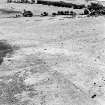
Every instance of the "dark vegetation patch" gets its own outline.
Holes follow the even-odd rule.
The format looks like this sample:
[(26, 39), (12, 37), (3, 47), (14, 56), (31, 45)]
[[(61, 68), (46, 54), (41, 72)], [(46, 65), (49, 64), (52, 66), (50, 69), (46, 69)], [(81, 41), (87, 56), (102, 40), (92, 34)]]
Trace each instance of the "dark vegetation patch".
[(24, 10), (23, 15), (25, 17), (32, 17), (33, 15), (34, 14), (30, 11), (28, 11)]
[(96, 96), (96, 94), (95, 94), (91, 96), (91, 98), (95, 98)]
[(52, 16), (64, 15), (68, 15), (74, 17), (78, 14), (77, 13), (73, 11), (57, 11), (59, 12), (54, 12), (53, 11)]
[(21, 17), (22, 16), (22, 12), (21, 11), (17, 11), (12, 9), (0, 9), (0, 14), (3, 15), (1, 14), (9, 16), (8, 15), (10, 16), (7, 18), (12, 18), (10, 17), (14, 18)]
[[(84, 12), (79, 14), (79, 15), (94, 16), (100, 16), (105, 15), (105, 7), (102, 5), (98, 3), (92, 3), (87, 6), (82, 6), (82, 7), (79, 5), (75, 4), (71, 4), (67, 3), (66, 5), (73, 5), (71, 7), (75, 9), (83, 9), (84, 11)], [(58, 12), (54, 12), (53, 11), (52, 16), (63, 15), (70, 15), (74, 17), (77, 15), (76, 12), (72, 11), (56, 11)], [(43, 1), (39, 1), (39, 5), (41, 3), (47, 5), (51, 5), (51, 3), (55, 5), (53, 6), (60, 6), (60, 4), (59, 3), (63, 4), (62, 5), (62, 7), (65, 3), (66, 2), (57, 2)], [(43, 16), (47, 16), (50, 15), (46, 12), (44, 12), (40, 15)], [(64, 7), (66, 7), (65, 5)]]
[(52, 1), (54, 2), (50, 1), (45, 1), (39, 0), (38, 3), (39, 4), (47, 5), (51, 6), (49, 5), (60, 7), (65, 7), (77, 9), (82, 9), (86, 6), (82, 4), (80, 5), (81, 4), (76, 4), (68, 3), (61, 1), (60, 2), (54, 1), (56, 2)]
[(48, 13), (47, 12), (43, 12), (42, 14), (41, 12), (41, 16), (48, 16)]
[(98, 3), (92, 3), (86, 7), (90, 10), (96, 10), (96, 11), (101, 9), (105, 9), (105, 7), (102, 5)]
[(19, 48), (15, 46), (11, 46), (6, 40), (0, 40), (0, 65), (3, 61), (3, 58), (8, 54), (10, 54), (15, 50)]
[(92, 16), (96, 16), (105, 15), (105, 7), (102, 5), (98, 3), (91, 3), (91, 4), (87, 6), (87, 8), (90, 12), (90, 14), (88, 15)]
[[(51, 6), (63, 7), (77, 9), (84, 9), (84, 13), (79, 14), (81, 15), (94, 16), (96, 16), (105, 15), (105, 8), (102, 4), (93, 2), (90, 4), (86, 6), (85, 4), (77, 4), (69, 3), (61, 1), (51, 1), (43, 0), (45, 1), (41, 0), (38, 0), (37, 3), (37, 4), (41, 4)], [(31, 11), (28, 11), (24, 13), (23, 12), (23, 16), (28, 17), (32, 17), (33, 15)], [(48, 14), (46, 11), (42, 13), (41, 16), (48, 16)], [(22, 3), (30, 3), (26, 0), (21, 0), (21, 4)], [(66, 11), (64, 14), (64, 12), (60, 13), (63, 15), (67, 14), (66, 15), (70, 14)], [(56, 13), (52, 13), (52, 16), (56, 16), (58, 14)], [(6, 10), (5, 12), (10, 13), (14, 11), (8, 11)], [(9, 0), (8, 1), (9, 1), (9, 3), (13, 2), (15, 1)], [(35, 3), (35, 1), (33, 0), (32, 3)], [(20, 2), (16, 1), (16, 3), (20, 3)]]
[(12, 10), (6, 9), (0, 9), (0, 13), (1, 12), (5, 14), (18, 13), (22, 13), (19, 11)]
[[(81, 9), (85, 8), (85, 5), (83, 4), (79, 4), (67, 3), (62, 1), (56, 2), (58, 1), (47, 1), (43, 0), (45, 1), (41, 0), (38, 0), (37, 3), (38, 4), (48, 5), (51, 6), (49, 5), (60, 7), (64, 7), (77, 9)], [(32, 4), (36, 2), (34, 0), (31, 2), (27, 1), (29, 0), (25, 0), (17, 1), (7, 0), (8, 3), (13, 3), (11, 2), (18, 3), (32, 3)]]
[(82, 14), (87, 15), (89, 14), (89, 10), (88, 9), (84, 9), (84, 13)]

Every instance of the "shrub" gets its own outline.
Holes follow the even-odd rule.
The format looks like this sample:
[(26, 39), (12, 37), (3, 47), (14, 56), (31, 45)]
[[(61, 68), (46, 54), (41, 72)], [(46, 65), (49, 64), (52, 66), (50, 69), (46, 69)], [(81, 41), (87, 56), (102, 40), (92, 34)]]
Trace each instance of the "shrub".
[(48, 16), (48, 13), (47, 12), (43, 12), (42, 14), (41, 12), (41, 16)]
[(61, 11), (58, 11), (57, 14), (60, 15), (61, 15)]
[(69, 11), (65, 11), (65, 15), (69, 15)]
[(52, 16), (56, 16), (58, 14), (54, 12), (53, 11)]
[(89, 14), (89, 10), (88, 9), (84, 9), (84, 15), (88, 15)]
[(34, 14), (30, 11), (26, 11), (26, 9), (23, 14), (24, 17), (32, 17), (33, 15)]
[(65, 15), (65, 12), (63, 11), (61, 11), (61, 15)]
[(104, 8), (103, 5), (102, 5), (98, 3), (92, 3), (86, 7), (91, 11), (93, 10), (97, 10), (96, 11)]
[(70, 15), (75, 15), (77, 14), (73, 11), (70, 11)]

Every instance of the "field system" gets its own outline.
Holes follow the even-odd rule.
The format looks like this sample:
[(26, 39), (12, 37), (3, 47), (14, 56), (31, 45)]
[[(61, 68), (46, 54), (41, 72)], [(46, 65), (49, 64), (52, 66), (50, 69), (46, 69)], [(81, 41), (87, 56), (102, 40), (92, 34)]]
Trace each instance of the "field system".
[(47, 1), (43, 1), (39, 0), (37, 3), (23, 2), (14, 2), (1, 0), (0, 3), (0, 105), (105, 105), (105, 8), (103, 4), (95, 1), (90, 3), (91, 2), (87, 1), (83, 4), (82, 0), (76, 0), (80, 2), (73, 2), (72, 0), (68, 3), (63, 1), (64, 2)]

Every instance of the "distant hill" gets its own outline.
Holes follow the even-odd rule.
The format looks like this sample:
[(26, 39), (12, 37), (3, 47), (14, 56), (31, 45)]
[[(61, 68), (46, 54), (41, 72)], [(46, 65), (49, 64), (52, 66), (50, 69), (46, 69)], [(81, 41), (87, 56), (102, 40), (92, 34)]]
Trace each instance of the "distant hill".
[(84, 0), (37, 0), (40, 1), (49, 1), (54, 2), (58, 2), (62, 1), (63, 2), (76, 4), (78, 3), (79, 4), (83, 4), (87, 2)]
[[(78, 4), (78, 5), (81, 4), (86, 4), (84, 5), (91, 3), (92, 2), (96, 2), (101, 3), (102, 1), (102, 5), (104, 1), (100, 0), (37, 0), (40, 1), (44, 1), (57, 2), (63, 2), (67, 3)], [(104, 2), (104, 4), (105, 4), (105, 3)]]
[[(105, 1), (103, 0), (37, 0), (40, 1), (45, 1), (58, 2), (62, 1), (63, 2), (76, 4), (88, 4), (90, 2), (100, 2), (104, 5), (105, 5)], [(0, 4), (5, 3), (8, 1), (6, 0), (0, 0)]]
[[(61, 1), (73, 3), (86, 3), (86, 1), (97, 1), (95, 0), (37, 0), (40, 1), (53, 1), (51, 2), (56, 1)], [(0, 3), (3, 3), (7, 1), (8, 0), (0, 0)]]

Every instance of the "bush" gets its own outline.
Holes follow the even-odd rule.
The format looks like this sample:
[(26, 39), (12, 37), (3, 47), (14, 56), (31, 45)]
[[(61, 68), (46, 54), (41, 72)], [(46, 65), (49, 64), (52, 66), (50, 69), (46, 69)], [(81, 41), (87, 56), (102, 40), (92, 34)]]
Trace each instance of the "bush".
[(69, 11), (65, 11), (65, 15), (69, 15)]
[(57, 14), (60, 15), (61, 15), (61, 11), (58, 11)]
[(105, 7), (102, 5), (98, 3), (91, 3), (91, 4), (87, 6), (87, 8), (91, 13), (88, 15), (93, 16), (105, 15)]
[(88, 15), (89, 14), (89, 10), (88, 9), (84, 9), (84, 15)]
[(73, 16), (77, 14), (73, 11), (70, 11), (70, 15), (74, 15)]
[(54, 12), (53, 11), (52, 16), (56, 16), (58, 14)]
[(65, 12), (63, 11), (61, 11), (61, 15), (65, 15)]
[(41, 16), (48, 16), (48, 13), (47, 12), (43, 12), (42, 14), (41, 12)]
[(86, 7), (91, 11), (94, 10), (96, 11), (104, 8), (103, 5), (102, 5), (98, 3), (92, 3)]
[(26, 17), (32, 17), (33, 15), (34, 14), (30, 11), (28, 11), (24, 10), (23, 16)]

